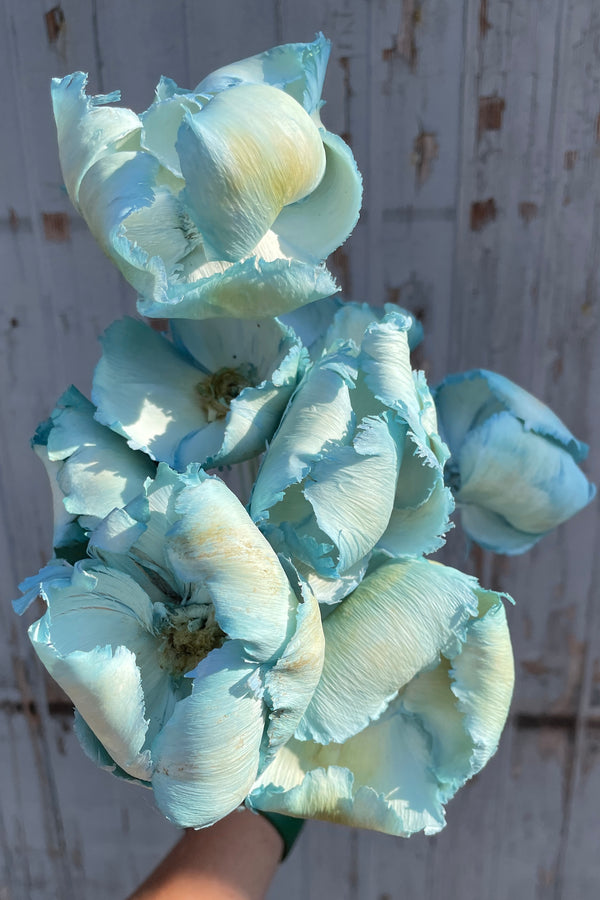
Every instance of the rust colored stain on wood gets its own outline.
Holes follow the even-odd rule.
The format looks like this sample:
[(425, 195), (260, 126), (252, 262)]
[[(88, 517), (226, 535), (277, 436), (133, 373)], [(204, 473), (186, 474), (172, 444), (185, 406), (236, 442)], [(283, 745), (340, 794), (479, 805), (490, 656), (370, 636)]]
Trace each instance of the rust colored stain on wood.
[(18, 231), (19, 225), (19, 218), (14, 208), (10, 206), (9, 210), (8, 219), (10, 229), (14, 232)]
[(471, 206), (470, 221), (470, 226), (472, 231), (478, 231), (482, 229), (491, 222), (495, 220), (497, 216), (497, 209), (495, 201), (492, 197), (486, 200), (473, 202)]
[(565, 170), (570, 171), (574, 169), (576, 162), (578, 158), (578, 150), (567, 150), (564, 155), (564, 166)]
[(479, 98), (478, 119), (478, 139), (486, 131), (497, 131), (501, 130), (503, 121), (503, 115), (506, 105), (504, 98), (494, 95), (489, 96), (483, 96)]
[(55, 43), (58, 39), (60, 34), (63, 29), (65, 22), (65, 16), (61, 7), (57, 5), (45, 13), (45, 21), (47, 34), (49, 43)]
[(414, 72), (418, 59), (418, 50), (416, 42), (416, 30), (422, 19), (421, 4), (413, 0), (403, 0), (401, 19), (395, 44), (391, 47), (382, 50), (382, 59), (387, 62), (397, 55), (405, 60)]
[(45, 239), (51, 242), (64, 242), (70, 240), (70, 233), (69, 218), (67, 214), (62, 212), (58, 213), (49, 213), (43, 212), (42, 217)]
[(432, 132), (426, 132), (421, 130), (414, 141), (412, 158), (411, 160), (416, 169), (417, 183), (420, 187), (428, 180), (432, 173), (433, 163), (439, 156), (439, 146), (436, 134)]
[(521, 218), (527, 225), (537, 217), (539, 212), (539, 208), (537, 204), (532, 202), (525, 201), (518, 204), (518, 209)]
[(483, 40), (492, 26), (487, 17), (488, 9), (488, 4), (487, 0), (481, 0), (480, 4), (479, 19), (479, 28), (480, 36)]

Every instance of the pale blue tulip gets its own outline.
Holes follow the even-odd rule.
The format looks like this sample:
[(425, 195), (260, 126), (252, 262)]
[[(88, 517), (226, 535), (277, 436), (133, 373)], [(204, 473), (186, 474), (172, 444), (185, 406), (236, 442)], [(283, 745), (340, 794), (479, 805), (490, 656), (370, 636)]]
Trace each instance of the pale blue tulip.
[(251, 499), (251, 515), (277, 550), (292, 560), (323, 602), (337, 602), (360, 582), (373, 549), (393, 556), (416, 555), (436, 551), (442, 544), (452, 506), (451, 492), (444, 486), (443, 467), (448, 451), (438, 436), (435, 408), (422, 374), (411, 371), (407, 336), (411, 321), (397, 313), (388, 313), (381, 322), (372, 322), (356, 340), (339, 340), (309, 371), (297, 389), (261, 465)]
[(85, 555), (86, 533), (113, 509), (125, 505), (142, 490), (145, 479), (155, 473), (155, 466), (144, 454), (131, 452), (124, 440), (94, 420), (95, 407), (75, 387), (71, 387), (60, 397), (50, 418), (39, 426), (32, 440), (32, 446), (46, 468), (52, 491), (54, 511), (54, 547), (58, 554), (70, 558), (74, 551), (78, 559)]
[(139, 309), (144, 315), (201, 319), (215, 316), (260, 317), (275, 315), (333, 293), (338, 288), (322, 261), (347, 238), (357, 220), (361, 201), (361, 179), (350, 150), (339, 137), (324, 130), (319, 119), (320, 95), (330, 44), (320, 35), (312, 44), (285, 45), (220, 70), (189, 92), (167, 79), (160, 79), (154, 104), (142, 115), (105, 105), (119, 99), (119, 93), (89, 98), (85, 92), (87, 77), (81, 72), (53, 81), (52, 91), (62, 169), (69, 196), (108, 255), (140, 294)]
[(483, 767), (495, 750), (508, 713), (514, 678), (512, 652), (503, 604), (498, 594), (481, 590), (472, 577), (423, 559), (386, 562), (367, 576), (358, 588), (323, 621), (326, 647), (323, 675), (294, 739), (285, 745), (254, 786), (246, 803), (253, 808), (296, 816), (317, 818), (404, 836), (420, 831), (433, 835), (445, 825), (444, 805), (463, 783)]
[(587, 447), (578, 441), (550, 409), (530, 394), (501, 375), (483, 370), (474, 370), (449, 377), (434, 391), (441, 429), (452, 455), (447, 467), (447, 479), (454, 491), (463, 527), (471, 539), (496, 553), (517, 554), (526, 551), (547, 533), (583, 508), (595, 496), (595, 490), (577, 464), (587, 456)]
[(278, 559), (234, 495), (219, 479), (206, 476), (197, 466), (180, 475), (161, 464), (155, 479), (147, 481), (144, 493), (123, 509), (114, 509), (91, 534), (89, 560), (48, 567), (36, 579), (49, 609), (30, 629), (31, 642), (46, 668), (71, 698), (81, 716), (77, 730), (85, 749), (99, 764), (152, 787), (159, 808), (181, 826), (201, 827), (212, 824), (239, 805), (266, 764), (292, 735), (317, 685), (323, 661), (323, 639), (318, 606), (309, 589), (298, 583), (296, 593)]
[(127, 318), (113, 323), (103, 337), (103, 355), (95, 371), (92, 396), (97, 407), (96, 418), (127, 439), (132, 448), (141, 450), (181, 471), (191, 462), (212, 466), (233, 464), (257, 456), (272, 437), (298, 379), (306, 365), (306, 354), (294, 333), (274, 319), (250, 320), (246, 319), (178, 320), (171, 322), (174, 344), (142, 322)]

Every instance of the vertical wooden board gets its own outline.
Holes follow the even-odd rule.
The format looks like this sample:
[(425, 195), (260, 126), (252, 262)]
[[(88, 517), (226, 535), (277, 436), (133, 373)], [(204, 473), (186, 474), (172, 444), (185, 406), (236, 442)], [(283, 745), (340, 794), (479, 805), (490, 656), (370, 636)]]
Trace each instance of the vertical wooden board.
[(2, 826), (3, 851), (8, 864), (4, 873), (5, 885), (9, 897), (37, 900), (70, 900), (74, 895), (69, 863), (64, 854), (65, 848), (60, 818), (57, 813), (56, 787), (51, 769), (48, 765), (46, 735), (41, 721), (36, 715), (2, 711), (0, 715), (0, 750), (3, 771), (11, 775), (3, 781)]
[(73, 719), (71, 713), (62, 713), (54, 717), (49, 738), (50, 756), (55, 774), (59, 807), (64, 829), (65, 852), (75, 885), (83, 885), (85, 900), (100, 900), (110, 895), (123, 898), (150, 873), (180, 835), (180, 831), (167, 821), (154, 804), (151, 792), (140, 786), (129, 784), (98, 768), (84, 754), (73, 732)]
[(371, 95), (372, 115), (377, 119), (379, 152), (372, 160), (371, 176), (380, 179), (384, 208), (411, 207), (427, 212), (440, 209), (453, 210), (455, 202), (459, 141), (461, 71), (457, 62), (461, 57), (462, 35), (462, 4), (440, 0), (418, 3), (413, 0), (382, 3), (377, 15), (372, 16), (371, 70), (372, 74)]
[(531, 729), (515, 729), (512, 740), (509, 778), (504, 786), (497, 809), (497, 825), (494, 852), (490, 858), (493, 868), (487, 885), (486, 896), (493, 900), (512, 900), (516, 897), (534, 898), (538, 900), (554, 900), (557, 868), (562, 836), (568, 780), (572, 754), (572, 732), (563, 728), (542, 727)]
[(354, 829), (322, 822), (307, 822), (291, 856), (282, 866), (276, 875), (268, 895), (268, 900), (298, 900), (334, 897), (338, 900), (359, 900), (356, 893), (357, 877), (357, 849), (366, 834)]
[(435, 216), (422, 218), (416, 213), (400, 210), (386, 216), (383, 246), (383, 301), (396, 303), (409, 309), (422, 322), (425, 336), (423, 343), (413, 355), (413, 366), (424, 369), (431, 386), (436, 383), (448, 372), (446, 354), (448, 329), (452, 326), (449, 319), (451, 311), (449, 301), (453, 260), (454, 226), (453, 220)]
[(123, 104), (139, 113), (149, 107), (154, 98), (154, 89), (161, 75), (169, 77), (186, 89), (195, 85), (193, 72), (190, 78), (188, 53), (193, 43), (184, 0), (176, 0), (167, 4), (153, 3), (117, 2), (110, 0), (95, 4), (94, 27), (98, 58), (98, 90), (105, 93), (120, 88), (123, 98)]
[(600, 794), (600, 726), (596, 723), (585, 728), (580, 748), (580, 769), (579, 778), (575, 786), (572, 807), (575, 813), (572, 818), (564, 851), (564, 862), (560, 883), (562, 892), (561, 896), (570, 900), (583, 900), (596, 894), (600, 880), (600, 859), (598, 855), (598, 798)]
[(531, 340), (532, 307), (543, 244), (542, 216), (548, 184), (546, 169), (551, 152), (549, 148), (554, 112), (555, 55), (556, 33), (560, 23), (559, 6), (552, 0), (532, 5), (521, 0), (507, 5), (494, 0), (485, 4), (485, 28), (482, 22), (480, 0), (468, 0), (465, 20), (462, 125), (457, 244), (453, 302), (457, 309), (450, 337), (450, 357), (455, 367), (480, 365), (484, 363), (526, 381), (532, 363)]
[[(27, 183), (22, 185), (24, 197), (29, 195), (29, 206), (33, 205), (36, 217), (41, 212), (53, 213), (70, 211), (70, 203), (63, 189), (56, 149), (56, 134), (50, 100), (50, 82), (52, 77), (66, 74), (73, 70), (69, 52), (73, 50), (73, 63), (80, 62), (86, 54), (89, 59), (88, 69), (94, 65), (94, 46), (92, 29), (91, 4), (81, 4), (80, 14), (69, 20), (69, 41), (50, 42), (42, 4), (21, 4), (10, 0), (7, 4), (9, 25), (13, 34), (9, 54), (4, 62), (8, 70), (6, 76), (6, 89), (14, 95), (18, 108), (18, 130), (15, 134), (20, 140), (20, 149), (27, 171)], [(26, 208), (26, 213), (32, 215), (32, 210)], [(87, 16), (81, 14), (87, 9)]]
[(190, 70), (191, 86), (195, 86), (212, 71), (227, 64), (264, 51), (279, 42), (275, 3), (257, 0), (241, 3), (229, 0), (215, 4), (200, 4), (186, 0), (186, 41)]

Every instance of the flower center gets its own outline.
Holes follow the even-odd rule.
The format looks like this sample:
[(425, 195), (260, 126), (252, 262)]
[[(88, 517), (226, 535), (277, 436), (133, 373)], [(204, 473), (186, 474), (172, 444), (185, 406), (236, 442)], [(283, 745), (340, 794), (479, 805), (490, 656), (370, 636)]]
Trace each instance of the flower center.
[(206, 657), (211, 650), (222, 646), (227, 637), (216, 622), (213, 604), (191, 604), (184, 606), (168, 607), (165, 603), (165, 616), (159, 632), (161, 640), (159, 648), (160, 666), (174, 676), (180, 676), (194, 669), (199, 662)]
[(230, 409), (231, 401), (237, 397), (244, 388), (253, 384), (254, 367), (249, 364), (244, 364), (236, 369), (223, 367), (197, 384), (196, 389), (200, 399), (200, 404), (209, 422), (224, 418)]

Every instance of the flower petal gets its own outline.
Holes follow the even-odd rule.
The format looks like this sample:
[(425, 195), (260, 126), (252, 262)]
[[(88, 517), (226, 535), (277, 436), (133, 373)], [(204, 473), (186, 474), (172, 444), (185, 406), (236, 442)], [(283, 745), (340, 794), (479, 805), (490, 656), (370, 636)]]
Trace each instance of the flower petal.
[(259, 84), (268, 84), (283, 90), (304, 106), (309, 115), (318, 110), (325, 73), (330, 51), (330, 43), (320, 32), (313, 43), (293, 43), (275, 47), (267, 51), (220, 68), (209, 75), (196, 87), (195, 92), (214, 94), (242, 83)]
[(187, 114), (180, 129), (176, 146), (186, 184), (185, 192), (193, 219), (215, 259), (237, 261), (248, 255), (271, 226), (281, 209), (311, 193), (319, 184), (325, 168), (325, 155), (320, 134), (309, 116), (299, 104), (282, 91), (265, 85), (242, 84), (218, 94), (195, 115)]
[(267, 261), (257, 256), (253, 256), (234, 265), (213, 263), (213, 271), (198, 274), (197, 279), (163, 288), (158, 278), (154, 278), (136, 304), (141, 315), (153, 317), (204, 319), (218, 316), (253, 318), (278, 315), (334, 293), (339, 289), (334, 279), (324, 266), (296, 259), (282, 258)]
[(204, 379), (203, 372), (162, 336), (144, 323), (127, 318), (112, 323), (103, 336), (103, 353), (94, 375), (92, 396), (97, 406), (96, 419), (125, 437), (132, 449), (141, 449), (155, 459), (174, 465), (179, 443), (190, 433), (207, 424), (207, 418), (201, 404), (197, 388)]
[(269, 760), (292, 736), (309, 703), (321, 675), (325, 645), (320, 613), (317, 599), (309, 587), (300, 581), (299, 586), (303, 601), (297, 605), (295, 630), (284, 651), (275, 664), (265, 675), (265, 699), (272, 710), (267, 730), (267, 746), (264, 761)]
[(252, 685), (256, 665), (243, 660), (242, 647), (228, 641), (224, 646), (211, 652), (196, 668), (191, 695), (178, 702), (173, 714), (153, 744), (152, 753), (155, 765), (152, 781), (156, 803), (166, 816), (180, 826), (198, 828), (210, 825), (236, 808), (243, 800), (255, 779), (259, 763), (260, 747), (264, 729), (263, 704)]
[[(254, 520), (259, 522), (269, 518), (271, 508), (283, 499), (286, 488), (293, 484), (299, 483), (309, 470), (311, 464), (322, 457), (325, 446), (336, 441), (343, 441), (351, 435), (354, 423), (349, 389), (355, 377), (354, 361), (349, 356), (328, 359), (323, 363), (315, 366), (304, 379), (293, 398), (280, 427), (272, 442), (259, 472), (253, 491), (251, 503), (251, 514)], [(285, 499), (277, 516), (277, 521), (289, 519), (285, 509)]]
[[(84, 527), (92, 527), (114, 508), (123, 506), (141, 491), (145, 478), (154, 473), (154, 466), (143, 454), (131, 452), (121, 438), (94, 420), (95, 407), (72, 386), (60, 398), (50, 419), (33, 439), (40, 456), (48, 460), (51, 479), (55, 478), (66, 510), (71, 517), (84, 517), (81, 523)], [(63, 543), (65, 520), (62, 514), (57, 518), (56, 533), (56, 544)], [(59, 510), (59, 493), (54, 500)]]
[(496, 553), (511, 555), (523, 553), (535, 545), (545, 535), (541, 534), (534, 535), (520, 531), (509, 524), (502, 516), (478, 506), (470, 504), (460, 504), (459, 508), (462, 528), (469, 537), (484, 548)]
[(219, 625), (231, 639), (240, 639), (251, 659), (265, 661), (282, 649), (294, 627), (293, 616), (296, 600), (288, 580), (274, 552), (253, 523), (239, 501), (219, 479), (207, 476), (200, 470), (181, 477), (185, 485), (177, 497), (175, 511), (180, 517), (167, 534), (167, 553), (174, 569), (182, 581), (201, 583), (209, 590)]
[(445, 436), (453, 455), (457, 453), (470, 429), (496, 413), (504, 410), (510, 412), (523, 423), (524, 429), (557, 441), (578, 463), (586, 457), (588, 449), (586, 445), (578, 441), (549, 407), (502, 375), (484, 370), (473, 370), (448, 377), (435, 389), (435, 400)]
[(320, 183), (308, 196), (282, 209), (273, 224), (273, 230), (292, 247), (300, 248), (300, 257), (308, 256), (318, 260), (324, 259), (345, 241), (358, 221), (362, 199), (362, 178), (350, 149), (338, 135), (322, 131), (321, 136), (325, 150), (325, 170)]
[(468, 621), (464, 640), (451, 662), (444, 658), (437, 667), (420, 673), (400, 693), (380, 719), (342, 744), (321, 745), (293, 740), (283, 747), (252, 789), (247, 802), (251, 807), (296, 816), (317, 818), (404, 836), (423, 830), (429, 835), (442, 829), (445, 821), (443, 805), (458, 788), (484, 765), (495, 750), (507, 716), (514, 677), (512, 654), (503, 606), (498, 594), (475, 589), (480, 606), (476, 617)]
[(355, 591), (323, 621), (326, 649), (322, 678), (296, 734), (300, 740), (314, 740), (320, 743), (343, 742), (381, 716), (400, 688), (420, 672), (436, 664), (441, 653), (453, 656), (463, 639), (467, 621), (477, 610), (474, 579), (450, 568), (421, 559), (388, 562), (365, 578)]
[(535, 535), (545, 533), (565, 521), (590, 502), (595, 491), (566, 449), (534, 432), (525, 431), (524, 425), (508, 412), (499, 412), (469, 433), (463, 443), (458, 456), (461, 481), (456, 495), (458, 502), (474, 504), (502, 516), (507, 522), (518, 530)]
[(75, 206), (79, 209), (79, 189), (82, 179), (93, 164), (105, 154), (112, 151), (118, 144), (138, 133), (142, 124), (137, 115), (129, 109), (107, 107), (105, 104), (120, 100), (120, 95), (118, 91), (106, 96), (99, 95), (89, 99), (85, 92), (88, 76), (82, 72), (76, 72), (61, 79), (53, 78), (51, 88), (54, 115), (56, 122), (61, 166), (68, 194)]

